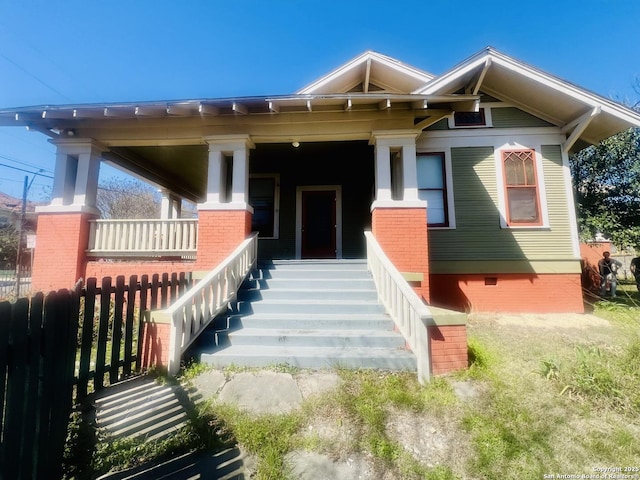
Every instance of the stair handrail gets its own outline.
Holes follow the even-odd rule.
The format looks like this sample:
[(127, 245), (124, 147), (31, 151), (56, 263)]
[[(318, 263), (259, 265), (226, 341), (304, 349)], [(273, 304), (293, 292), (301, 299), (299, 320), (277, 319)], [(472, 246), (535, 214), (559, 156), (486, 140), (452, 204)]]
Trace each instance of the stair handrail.
[(217, 315), (227, 309), (228, 303), (234, 299), (243, 281), (255, 266), (257, 258), (257, 239), (258, 233), (254, 232), (241, 243), (231, 254), (165, 310), (153, 312), (151, 316), (171, 323), (168, 368), (168, 374), (175, 375), (179, 372), (181, 356), (191, 344)]
[(418, 381), (423, 384), (429, 381), (431, 374), (431, 369), (429, 349), (429, 337), (428, 324), (433, 322), (433, 316), (428, 307), (411, 287), (387, 256), (372, 233), (368, 231), (365, 233), (367, 248), (367, 266), (374, 279), (379, 299), (416, 357)]

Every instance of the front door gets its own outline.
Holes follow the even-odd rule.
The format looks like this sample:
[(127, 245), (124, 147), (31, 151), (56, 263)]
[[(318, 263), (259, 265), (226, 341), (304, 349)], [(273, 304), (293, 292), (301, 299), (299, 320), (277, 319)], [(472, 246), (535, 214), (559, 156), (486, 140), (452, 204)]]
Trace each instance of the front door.
[(337, 218), (336, 214), (337, 196), (337, 191), (333, 189), (319, 190), (301, 190), (301, 258), (337, 258)]

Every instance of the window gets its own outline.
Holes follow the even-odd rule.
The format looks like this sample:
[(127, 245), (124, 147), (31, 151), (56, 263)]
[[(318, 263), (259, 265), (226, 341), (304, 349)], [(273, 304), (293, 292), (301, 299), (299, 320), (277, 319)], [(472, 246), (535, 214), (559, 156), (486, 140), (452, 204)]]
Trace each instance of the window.
[(441, 152), (436, 153), (422, 153), (417, 155), (417, 170), (419, 198), (427, 201), (427, 222), (429, 226), (449, 226), (445, 169), (445, 155)]
[(471, 126), (486, 126), (485, 112), (485, 108), (480, 108), (478, 112), (454, 112), (454, 126), (458, 127)]
[(278, 238), (278, 198), (279, 184), (277, 176), (260, 176), (250, 177), (249, 182), (249, 203), (253, 207), (254, 211), (252, 218), (252, 230), (259, 232), (260, 238)]
[(511, 226), (541, 225), (542, 221), (540, 213), (539, 194), (536, 171), (535, 150), (530, 150), (502, 151), (502, 160), (504, 171), (507, 212), (507, 223)]

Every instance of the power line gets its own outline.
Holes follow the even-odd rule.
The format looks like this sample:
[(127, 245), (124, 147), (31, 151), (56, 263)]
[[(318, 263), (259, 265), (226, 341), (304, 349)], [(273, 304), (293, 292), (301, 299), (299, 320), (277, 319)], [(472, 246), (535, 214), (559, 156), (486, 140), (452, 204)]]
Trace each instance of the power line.
[(28, 173), (34, 175), (38, 175), (42, 177), (53, 179), (53, 177), (49, 175), (44, 175), (40, 172), (35, 172), (17, 167), (10, 165), (0, 163), (0, 166), (2, 166), (16, 170)]
[(51, 170), (42, 168), (34, 164), (15, 159), (15, 158), (0, 154), (0, 158), (22, 165), (26, 166), (43, 171), (44, 171), (51, 173), (55, 173)]
[(20, 65), (3, 54), (0, 53), (0, 57), (4, 58), (4, 59), (29, 76), (65, 99), (69, 102), (73, 101), (68, 97), (41, 79), (24, 68)]

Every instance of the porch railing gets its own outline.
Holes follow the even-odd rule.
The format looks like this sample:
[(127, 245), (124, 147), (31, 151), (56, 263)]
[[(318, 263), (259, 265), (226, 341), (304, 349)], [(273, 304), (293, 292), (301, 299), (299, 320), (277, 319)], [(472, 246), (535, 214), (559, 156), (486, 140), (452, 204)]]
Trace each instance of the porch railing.
[(88, 252), (88, 256), (160, 256), (175, 255), (186, 256), (195, 255), (197, 250), (197, 219), (120, 219), (116, 220), (108, 219), (90, 220), (90, 230)]
[(379, 297), (400, 332), (404, 337), (417, 359), (417, 373), (419, 382), (423, 384), (430, 379), (431, 372), (430, 364), (428, 322), (434, 320), (430, 311), (388, 258), (371, 232), (365, 232), (367, 247), (367, 263), (375, 282)]
[(227, 309), (229, 302), (234, 299), (242, 282), (254, 267), (257, 259), (257, 233), (254, 233), (244, 241), (221, 263), (181, 297), (169, 308), (161, 311), (151, 312), (152, 321), (160, 323), (170, 323), (171, 327), (168, 368), (169, 374), (174, 375), (178, 372), (180, 365), (180, 358), (189, 346), (215, 317)]

